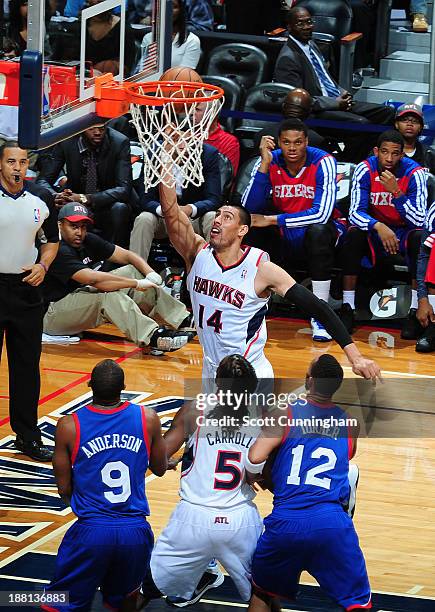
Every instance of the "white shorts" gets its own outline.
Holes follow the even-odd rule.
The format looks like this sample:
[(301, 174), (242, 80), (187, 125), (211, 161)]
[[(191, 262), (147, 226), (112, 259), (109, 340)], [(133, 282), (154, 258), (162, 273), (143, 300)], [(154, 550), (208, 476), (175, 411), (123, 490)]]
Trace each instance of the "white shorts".
[(248, 601), (251, 594), (251, 563), (258, 539), (262, 533), (263, 525), (255, 504), (247, 503), (229, 511), (201, 507), (181, 500), (170, 517), (169, 522), (157, 541), (151, 557), (151, 574), (158, 589), (165, 595), (189, 599), (212, 558), (216, 558), (223, 566), (234, 582), (243, 601)]
[[(259, 381), (259, 384), (256, 391), (258, 392), (269, 393), (273, 392), (273, 384), (274, 374), (273, 367), (263, 353), (261, 358), (251, 363), (255, 370), (256, 375)], [(218, 365), (214, 364), (204, 353), (203, 357), (202, 380), (202, 393), (212, 393), (216, 390), (215, 381), (216, 373)]]

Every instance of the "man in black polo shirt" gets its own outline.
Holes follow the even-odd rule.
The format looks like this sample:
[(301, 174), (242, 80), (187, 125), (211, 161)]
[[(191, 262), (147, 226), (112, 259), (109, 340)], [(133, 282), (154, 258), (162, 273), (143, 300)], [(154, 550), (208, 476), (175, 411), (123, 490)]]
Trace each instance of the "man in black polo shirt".
[[(87, 209), (83, 204), (67, 203), (59, 212), (58, 220), (61, 237), (59, 252), (44, 283), (44, 298), (47, 309), (44, 319), (44, 332), (51, 335), (72, 335), (111, 321), (131, 340), (139, 346), (148, 346), (157, 351), (171, 351), (179, 349), (187, 343), (191, 336), (186, 330), (175, 331), (160, 327), (154, 317), (163, 320), (173, 328), (185, 327), (189, 316), (185, 306), (158, 286), (163, 280), (139, 255), (115, 245), (92, 233), (87, 233), (87, 227), (91, 220)], [(105, 261), (123, 265), (110, 274), (99, 270)]]
[[(16, 433), (15, 447), (24, 454), (39, 461), (50, 461), (53, 453), (41, 443), (41, 434), (37, 422), (37, 412), (40, 390), (39, 364), (41, 351), (43, 304), (40, 286), (58, 250), (58, 233), (56, 221), (45, 202), (30, 192), (24, 180), (29, 163), (27, 152), (11, 141), (0, 146), (0, 357), (4, 334), (6, 339), (9, 375), (9, 408), (11, 429)], [(45, 242), (38, 251), (36, 243), (40, 230), (45, 234)]]

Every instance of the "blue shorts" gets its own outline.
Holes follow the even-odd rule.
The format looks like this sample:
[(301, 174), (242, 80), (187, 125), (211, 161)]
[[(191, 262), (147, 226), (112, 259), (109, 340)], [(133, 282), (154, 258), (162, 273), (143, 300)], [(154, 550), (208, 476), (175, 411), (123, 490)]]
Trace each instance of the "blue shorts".
[[(368, 267), (375, 266), (378, 260), (389, 255), (385, 250), (376, 230), (369, 230), (368, 235), (368, 241), (370, 254), (366, 261), (363, 260), (363, 266)], [(408, 247), (407, 249), (408, 238), (411, 232), (418, 231), (422, 231), (417, 229), (411, 229), (408, 227), (391, 227), (395, 234), (399, 242), (399, 253), (405, 258), (409, 267), (408, 254)]]
[[(309, 226), (302, 227), (288, 228), (284, 227), (280, 228), (282, 237), (287, 241), (285, 247), (288, 255), (298, 258), (304, 258), (304, 244), (306, 231), (309, 229)], [(336, 231), (336, 238), (335, 247), (339, 246), (346, 232), (346, 224), (341, 222), (338, 220), (331, 220), (330, 222), (334, 227)]]
[(258, 542), (252, 565), (252, 581), (261, 590), (269, 594), (291, 600), (296, 598), (301, 573), (305, 570), (311, 574), (327, 594), (346, 610), (371, 608), (371, 594), (365, 562), (352, 520), (342, 509), (332, 511), (320, 512), (313, 515), (309, 509), (302, 514), (299, 510), (296, 518), (286, 519), (267, 517), (264, 522), (265, 530)]
[(55, 577), (46, 589), (47, 593), (54, 591), (69, 591), (69, 605), (42, 606), (44, 610), (64, 612), (70, 611), (81, 612), (89, 611), (96, 591), (100, 586), (105, 605), (114, 611), (119, 609), (125, 597), (138, 590), (145, 575), (148, 570), (154, 539), (150, 525), (143, 518), (136, 521), (128, 521), (125, 525), (88, 521), (78, 521), (67, 531), (59, 548), (57, 557)]

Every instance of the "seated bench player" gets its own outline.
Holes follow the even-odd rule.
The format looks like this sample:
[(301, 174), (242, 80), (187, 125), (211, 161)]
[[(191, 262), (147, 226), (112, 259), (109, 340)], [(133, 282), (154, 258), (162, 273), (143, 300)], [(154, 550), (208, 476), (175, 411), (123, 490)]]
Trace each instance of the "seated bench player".
[[(273, 204), (278, 214), (252, 214), (252, 227), (277, 226), (284, 240), (287, 257), (306, 260), (312, 281), (313, 294), (328, 303), (336, 243), (345, 228), (343, 224), (333, 218), (340, 216), (335, 212), (337, 171), (335, 158), (323, 150), (308, 146), (307, 127), (298, 119), (287, 119), (280, 124), (278, 135), (278, 149), (274, 150), (275, 146), (274, 137), (264, 135), (260, 144), (261, 157), (253, 168), (251, 180), (242, 196), (242, 203), (250, 213), (265, 213), (271, 191)], [(330, 336), (318, 320), (311, 319), (313, 340), (323, 342), (331, 340)]]
[(417, 281), (418, 303), (417, 318), (422, 328), (422, 334), (418, 339), (416, 345), (416, 352), (427, 353), (435, 351), (435, 239), (435, 201), (428, 210), (422, 235), (421, 244), (417, 267)]
[(349, 218), (351, 225), (344, 239), (342, 255), (343, 261), (343, 304), (339, 316), (351, 334), (354, 324), (355, 290), (362, 259), (367, 254), (375, 266), (377, 258), (400, 253), (406, 257), (412, 281), (412, 299), (409, 314), (403, 325), (401, 335), (402, 339), (416, 339), (421, 331), (416, 315), (417, 310), (416, 267), (422, 228), (425, 218), (427, 202), (426, 174), (423, 168), (411, 159), (404, 155), (404, 139), (397, 131), (392, 130), (381, 133), (373, 155), (356, 166), (352, 182)]

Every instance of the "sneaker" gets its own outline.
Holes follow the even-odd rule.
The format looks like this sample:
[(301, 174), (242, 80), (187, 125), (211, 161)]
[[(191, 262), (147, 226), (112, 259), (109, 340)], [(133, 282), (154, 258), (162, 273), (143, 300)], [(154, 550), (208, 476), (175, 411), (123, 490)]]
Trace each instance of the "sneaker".
[(23, 454), (29, 457), (38, 461), (45, 462), (51, 461), (53, 456), (53, 451), (47, 447), (43, 445), (40, 441), (27, 441), (23, 440), (20, 436), (17, 436), (13, 446)]
[(167, 597), (166, 601), (170, 606), (179, 607), (185, 607), (194, 604), (199, 601), (206, 591), (213, 588), (216, 588), (224, 582), (224, 575), (218, 568), (218, 573), (206, 571), (201, 578), (190, 600), (186, 600), (178, 597)]
[(51, 335), (44, 333), (42, 335), (42, 344), (60, 344), (64, 345), (69, 344), (74, 344), (80, 342), (80, 336), (59, 336)]
[(355, 312), (352, 308), (349, 303), (344, 303), (341, 307), (337, 313), (342, 322), (345, 326), (349, 334), (353, 334)]
[(355, 512), (356, 506), (356, 492), (359, 480), (359, 469), (357, 465), (353, 463), (349, 463), (349, 467), (348, 480), (349, 478), (350, 491), (348, 505), (346, 509), (347, 513), (351, 519), (353, 517)]
[(423, 333), (424, 329), (419, 322), (416, 316), (417, 311), (415, 308), (411, 308), (407, 317), (402, 325), (401, 336), (402, 339), (411, 340), (415, 340), (419, 338)]
[(150, 348), (154, 351), (172, 352), (182, 348), (189, 340), (189, 336), (187, 333), (179, 331), (175, 331), (160, 327), (154, 331), (150, 339)]
[(412, 28), (414, 32), (417, 32), (424, 33), (428, 32), (428, 23), (425, 15), (420, 13), (417, 13), (413, 15), (413, 19)]
[(424, 331), (420, 338), (417, 340), (416, 347), (416, 352), (423, 353), (429, 353), (435, 351), (435, 324), (431, 323)]
[(184, 332), (188, 335), (190, 340), (192, 340), (197, 334), (195, 326), (194, 321), (193, 313), (191, 313), (182, 321), (178, 328), (178, 331), (183, 332)]
[(313, 340), (319, 342), (327, 342), (332, 340), (332, 338), (321, 323), (312, 317), (311, 321), (312, 335)]

